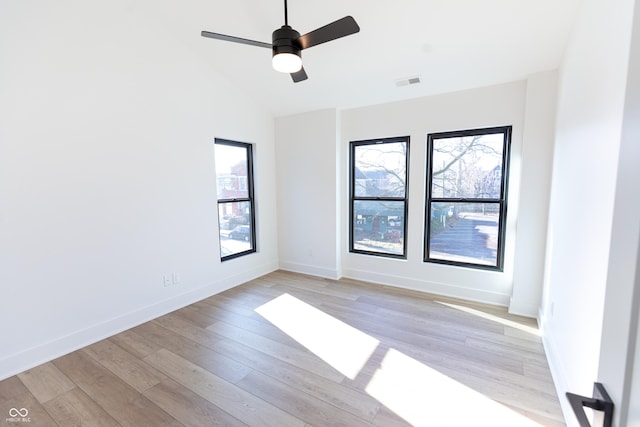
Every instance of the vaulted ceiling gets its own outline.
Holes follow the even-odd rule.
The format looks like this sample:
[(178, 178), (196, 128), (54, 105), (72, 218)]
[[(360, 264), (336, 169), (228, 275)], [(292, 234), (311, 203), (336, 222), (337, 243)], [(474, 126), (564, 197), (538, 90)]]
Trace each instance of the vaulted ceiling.
[[(347, 15), (354, 16), (361, 29), (359, 33), (303, 51), (303, 60), (309, 79), (295, 85), (288, 75), (275, 72), (271, 66), (271, 52), (267, 49), (200, 37), (200, 30), (206, 30), (271, 43), (271, 32), (284, 24), (283, 2), (279, 0), (193, 0), (179, 3), (166, 0), (155, 3), (153, 9), (137, 10), (136, 13), (156, 20), (159, 31), (169, 31), (179, 42), (244, 91), (276, 116), (327, 108), (349, 108), (461, 90), (522, 79), (533, 73), (558, 68), (580, 0), (405, 0), (383, 1), (348, 0), (288, 0), (289, 24), (303, 34)], [(422, 83), (398, 87), (398, 80), (418, 76)]]

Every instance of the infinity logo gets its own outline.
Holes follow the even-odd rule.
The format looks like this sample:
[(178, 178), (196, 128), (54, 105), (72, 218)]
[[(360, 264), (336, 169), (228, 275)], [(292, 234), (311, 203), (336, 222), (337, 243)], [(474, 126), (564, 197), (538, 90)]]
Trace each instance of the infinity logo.
[(17, 409), (15, 408), (11, 408), (9, 411), (9, 416), (12, 417), (27, 417), (27, 416), (29, 412), (26, 408)]

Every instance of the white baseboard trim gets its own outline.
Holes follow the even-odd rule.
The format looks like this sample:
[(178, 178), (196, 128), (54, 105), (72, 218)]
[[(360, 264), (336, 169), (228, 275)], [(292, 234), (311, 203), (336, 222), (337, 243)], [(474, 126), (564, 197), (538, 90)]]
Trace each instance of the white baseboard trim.
[(0, 381), (104, 339), (153, 319), (234, 287), (279, 269), (276, 261), (262, 266), (243, 271), (243, 273), (223, 278), (211, 284), (199, 287), (170, 298), (93, 325), (34, 347), (19, 352), (0, 360)]
[(512, 314), (532, 318), (537, 318), (539, 313), (539, 306), (531, 304), (524, 302), (518, 301), (511, 297), (509, 302), (508, 313)]
[(337, 270), (320, 267), (315, 266), (306, 264), (284, 261), (280, 261), (280, 269), (282, 270), (314, 276), (324, 278), (335, 280), (339, 280), (340, 276)]
[(342, 277), (358, 280), (389, 286), (432, 294), (478, 302), (507, 307), (509, 303), (510, 295), (487, 291), (480, 289), (474, 289), (429, 281), (416, 279), (393, 275), (382, 274), (378, 272), (372, 272), (354, 269), (345, 269)]
[(570, 427), (578, 427), (577, 420), (573, 414), (573, 410), (565, 394), (568, 390), (568, 383), (564, 374), (565, 370), (561, 360), (558, 356), (557, 351), (552, 341), (545, 331), (545, 318), (541, 307), (538, 313), (538, 323), (542, 331), (542, 340), (543, 346), (549, 367), (555, 387), (566, 424)]

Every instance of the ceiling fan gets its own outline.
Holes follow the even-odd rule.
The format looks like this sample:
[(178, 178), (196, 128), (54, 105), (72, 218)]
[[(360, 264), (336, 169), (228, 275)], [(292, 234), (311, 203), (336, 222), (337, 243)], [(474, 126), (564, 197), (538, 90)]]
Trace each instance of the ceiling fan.
[(205, 31), (201, 32), (201, 36), (210, 38), (272, 49), (272, 66), (278, 71), (291, 74), (293, 81), (297, 83), (307, 79), (308, 77), (302, 65), (301, 51), (320, 44), (359, 32), (360, 28), (352, 16), (347, 16), (301, 36), (299, 32), (288, 25), (288, 17), (287, 0), (284, 0), (284, 12), (285, 24), (280, 28), (275, 30), (272, 35), (272, 44), (228, 35)]

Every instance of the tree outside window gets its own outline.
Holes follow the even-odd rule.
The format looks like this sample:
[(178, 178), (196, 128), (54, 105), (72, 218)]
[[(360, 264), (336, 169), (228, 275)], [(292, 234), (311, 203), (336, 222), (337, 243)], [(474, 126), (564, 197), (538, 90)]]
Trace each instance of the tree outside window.
[(502, 271), (504, 258), (504, 226), (506, 219), (506, 202), (511, 126), (428, 134), (428, 166), (426, 212), (425, 261), (430, 262), (491, 269)]
[(379, 139), (377, 140), (351, 142), (350, 219), (350, 252), (372, 255), (406, 258), (407, 182), (409, 137)]

